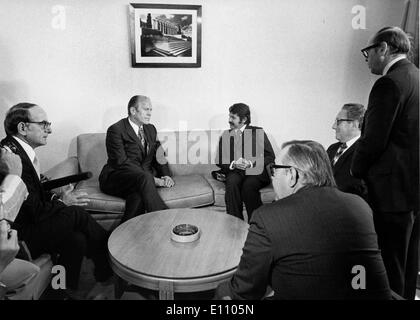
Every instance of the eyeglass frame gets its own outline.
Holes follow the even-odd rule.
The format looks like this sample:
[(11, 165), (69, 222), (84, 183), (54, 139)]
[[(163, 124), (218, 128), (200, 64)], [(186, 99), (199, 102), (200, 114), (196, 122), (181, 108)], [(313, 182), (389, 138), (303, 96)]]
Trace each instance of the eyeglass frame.
[(294, 168), (296, 171), (296, 176), (297, 180), (299, 178), (299, 174), (298, 172), (300, 169), (290, 165), (279, 165), (272, 163), (268, 165), (270, 172), (269, 173), (271, 177), (274, 177), (275, 171), (272, 169), (287, 169)]
[(334, 122), (337, 126), (342, 122), (348, 122), (357, 121), (353, 119), (335, 119), (335, 122)]
[(381, 43), (375, 43), (371, 45), (362, 49), (361, 48), (361, 52), (362, 54), (365, 59), (368, 59), (369, 55), (368, 51), (371, 49), (375, 48), (381, 45)]
[(43, 127), (44, 130), (50, 129), (52, 124), (53, 123), (43, 120), (45, 121), (37, 121), (39, 122), (33, 121), (27, 121), (24, 123), (32, 123), (37, 124)]

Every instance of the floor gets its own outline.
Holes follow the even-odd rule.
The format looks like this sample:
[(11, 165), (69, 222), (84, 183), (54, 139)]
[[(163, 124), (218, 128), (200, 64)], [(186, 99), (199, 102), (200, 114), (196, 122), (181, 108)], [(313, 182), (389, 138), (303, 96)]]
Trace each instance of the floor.
[[(86, 299), (89, 293), (95, 285), (95, 280), (93, 277), (93, 265), (90, 260), (84, 259), (82, 267), (79, 290), (78, 289), (77, 295), (79, 299)], [(120, 300), (158, 300), (158, 293), (155, 291), (130, 287), (128, 291), (123, 294)], [(182, 294), (175, 294), (175, 300), (211, 300), (214, 295), (214, 290), (198, 293)], [(46, 300), (53, 300), (60, 299), (60, 295), (55, 292), (51, 289), (48, 289), (41, 299)], [(420, 300), (420, 278), (419, 276), (418, 287), (415, 300)], [(112, 300), (116, 297), (112, 295), (108, 298)]]

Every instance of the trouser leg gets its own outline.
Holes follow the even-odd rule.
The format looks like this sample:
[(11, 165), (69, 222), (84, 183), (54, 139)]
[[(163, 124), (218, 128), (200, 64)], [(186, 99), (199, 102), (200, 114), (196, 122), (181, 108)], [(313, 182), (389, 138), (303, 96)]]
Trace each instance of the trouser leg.
[(242, 198), (244, 201), (247, 212), (248, 217), (248, 221), (250, 221), (253, 212), (262, 205), (261, 195), (259, 190), (269, 184), (269, 181), (265, 181), (259, 176), (246, 176), (246, 177), (243, 183), (241, 193), (242, 191)]
[(226, 210), (228, 214), (235, 216), (243, 220), (243, 204), (241, 190), (243, 181), (245, 176), (241, 173), (235, 171), (227, 174), (225, 186), (225, 196)]

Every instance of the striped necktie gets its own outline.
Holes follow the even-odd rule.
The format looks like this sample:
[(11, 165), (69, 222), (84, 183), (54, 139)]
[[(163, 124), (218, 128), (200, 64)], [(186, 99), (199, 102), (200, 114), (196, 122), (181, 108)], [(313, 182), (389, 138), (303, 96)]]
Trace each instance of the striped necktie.
[(332, 162), (333, 165), (335, 165), (339, 158), (347, 148), (347, 144), (346, 143), (342, 143), (338, 149), (336, 153)]
[(142, 124), (139, 128), (138, 135), (141, 142), (141, 144), (143, 148), (144, 150), (145, 148), (146, 143), (145, 136), (143, 126)]

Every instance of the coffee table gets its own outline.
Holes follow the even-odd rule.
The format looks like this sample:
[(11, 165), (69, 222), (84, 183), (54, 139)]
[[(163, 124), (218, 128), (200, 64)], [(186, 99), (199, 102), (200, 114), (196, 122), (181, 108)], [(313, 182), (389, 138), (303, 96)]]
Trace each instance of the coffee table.
[[(240, 259), (248, 231), (248, 224), (242, 220), (222, 212), (217, 212), (206, 209), (169, 209), (149, 213), (136, 217), (122, 224), (115, 229), (108, 240), (108, 247), (110, 256), (111, 266), (117, 277), (115, 297), (120, 298), (128, 284), (159, 291), (159, 299), (174, 299), (174, 292), (194, 292), (211, 290), (216, 288), (218, 284), (230, 278), (235, 271)], [(171, 232), (174, 226), (185, 223), (195, 225), (200, 228), (200, 238), (194, 242), (184, 243), (176, 242), (171, 239)]]

